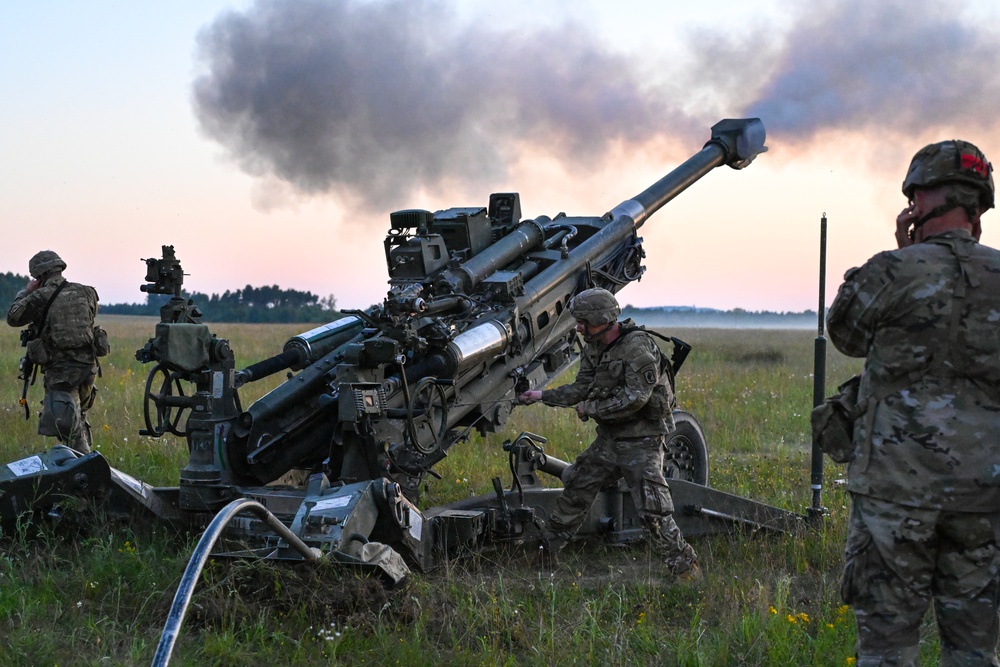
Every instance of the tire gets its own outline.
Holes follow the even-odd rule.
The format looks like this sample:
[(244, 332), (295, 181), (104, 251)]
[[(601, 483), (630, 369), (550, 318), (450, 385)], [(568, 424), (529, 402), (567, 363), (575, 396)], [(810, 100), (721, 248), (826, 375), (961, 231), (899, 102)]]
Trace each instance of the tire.
[(664, 476), (668, 479), (679, 479), (705, 486), (708, 484), (708, 470), (709, 466), (707, 445), (701, 426), (691, 414), (680, 410), (674, 410), (673, 415), (677, 429), (667, 436), (665, 447), (664, 466)]

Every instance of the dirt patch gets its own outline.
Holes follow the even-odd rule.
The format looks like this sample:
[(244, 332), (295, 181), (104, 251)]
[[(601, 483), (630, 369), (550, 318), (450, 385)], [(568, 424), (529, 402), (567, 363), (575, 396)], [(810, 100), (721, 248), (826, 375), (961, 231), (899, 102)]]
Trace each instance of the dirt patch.
[(221, 559), (213, 562), (203, 575), (204, 579), (189, 612), (188, 622), (193, 626), (219, 627), (242, 618), (253, 620), (265, 615), (305, 618), (318, 625), (337, 623), (360, 627), (373, 624), (377, 619), (404, 622), (412, 619), (414, 610), (408, 603), (404, 585), (390, 590), (380, 578), (357, 574), (329, 561), (295, 564)]

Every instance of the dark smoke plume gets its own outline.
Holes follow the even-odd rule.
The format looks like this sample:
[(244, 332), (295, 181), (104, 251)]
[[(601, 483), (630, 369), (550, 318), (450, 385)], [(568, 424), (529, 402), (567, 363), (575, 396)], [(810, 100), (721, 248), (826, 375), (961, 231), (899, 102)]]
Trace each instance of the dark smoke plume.
[(361, 3), (344, 0), (258, 0), (247, 12), (223, 14), (198, 37), (204, 72), (194, 83), (195, 112), (202, 127), (246, 172), (290, 185), (295, 192), (357, 198), (377, 211), (408, 201), (415, 188), (435, 188), (450, 182), (496, 184), (521, 149), (532, 147), (580, 169), (599, 161), (611, 144), (637, 146), (662, 137), (698, 143), (711, 123), (725, 116), (758, 116), (764, 120), (771, 148), (812, 139), (825, 130), (843, 130), (884, 139), (940, 127), (994, 128), (1000, 80), (996, 33), (984, 22), (961, 17), (962, 4), (937, 0), (841, 0), (790, 5), (800, 10), (782, 34), (757, 28), (738, 35), (710, 28), (690, 33), (688, 71), (666, 72), (669, 63), (657, 63), (661, 78), (654, 82), (642, 76), (639, 57), (616, 53), (592, 29), (575, 23), (549, 29), (506, 31), (481, 23), (462, 24), (447, 2), (432, 0), (386, 0)]
[(644, 87), (629, 61), (602, 48), (592, 34), (576, 24), (528, 34), (499, 31), (480, 24), (463, 26), (445, 3), (422, 0), (391, 0), (369, 3), (315, 0), (260, 0), (244, 13), (225, 13), (199, 36), (200, 55), (208, 70), (194, 84), (195, 111), (205, 134), (219, 142), (248, 173), (276, 178), (305, 193), (350, 193), (376, 209), (405, 200), (407, 193), (418, 187), (433, 187), (447, 180), (495, 180), (523, 145), (542, 146), (562, 161), (594, 161), (614, 142), (643, 142), (667, 129), (683, 129), (686, 118)]
[(863, 0), (811, 2), (789, 31), (773, 72), (746, 113), (761, 116), (770, 133), (792, 139), (807, 139), (827, 128), (897, 136), (924, 132), (935, 127), (957, 127), (979, 130), (993, 128), (997, 116), (995, 100), (1000, 99), (1000, 55), (996, 29), (962, 16), (966, 3), (931, 0)]

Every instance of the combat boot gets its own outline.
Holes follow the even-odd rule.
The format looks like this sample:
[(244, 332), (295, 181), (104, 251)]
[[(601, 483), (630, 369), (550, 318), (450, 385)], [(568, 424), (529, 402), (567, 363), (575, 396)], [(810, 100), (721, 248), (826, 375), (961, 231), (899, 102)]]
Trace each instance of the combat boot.
[(672, 557), (665, 559), (665, 564), (669, 570), (675, 581), (680, 582), (701, 581), (704, 576), (697, 559), (697, 556), (693, 548), (687, 543), (683, 550), (678, 554)]
[(696, 582), (704, 580), (704, 574), (697, 561), (693, 561), (686, 569), (679, 572), (674, 572), (674, 581), (678, 583)]

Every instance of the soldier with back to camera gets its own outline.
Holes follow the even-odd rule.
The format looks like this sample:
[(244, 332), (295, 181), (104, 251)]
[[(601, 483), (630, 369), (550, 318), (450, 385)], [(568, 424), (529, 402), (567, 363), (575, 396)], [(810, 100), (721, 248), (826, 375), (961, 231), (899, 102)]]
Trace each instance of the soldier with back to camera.
[(580, 419), (593, 419), (597, 424), (597, 438), (575, 461), (543, 533), (542, 554), (548, 564), (554, 563), (556, 555), (582, 524), (597, 494), (603, 487), (624, 477), (654, 550), (663, 557), (672, 575), (684, 579), (699, 579), (701, 572), (694, 549), (685, 541), (673, 517), (673, 502), (663, 472), (665, 438), (675, 427), (672, 411), (675, 403), (665, 359), (651, 335), (638, 327), (630, 320), (618, 321), (621, 310), (613, 294), (603, 288), (593, 288), (582, 292), (572, 299), (569, 309), (585, 342), (575, 382), (554, 389), (525, 391), (519, 398), (524, 404), (538, 401), (555, 406), (575, 406)]
[(979, 243), (981, 214), (994, 206), (992, 167), (977, 146), (955, 139), (926, 146), (914, 155), (902, 188), (910, 204), (897, 216), (897, 250), (880, 252), (861, 267), (849, 270), (828, 315), (830, 339), (845, 354), (866, 359), (859, 390), (859, 408), (866, 409), (855, 423), (852, 457), (848, 463), (848, 487), (852, 500), (841, 594), (854, 609), (857, 627), (857, 666), (918, 665), (921, 620), (932, 602), (940, 636), (941, 665), (997, 665), (1000, 514), (1000, 252)]
[(62, 274), (67, 265), (54, 251), (46, 250), (37, 253), (29, 260), (29, 272), (32, 279), (16, 296), (7, 313), (7, 323), (13, 327), (29, 326), (25, 337), (29, 364), (37, 365), (44, 374), (44, 395), (38, 430), (40, 435), (57, 437), (60, 441), (82, 453), (91, 452), (92, 436), (85, 415), (96, 399), (95, 379), (99, 369), (97, 358), (108, 352), (106, 334), (94, 325), (98, 307), (98, 295), (93, 287), (67, 281)]

